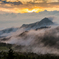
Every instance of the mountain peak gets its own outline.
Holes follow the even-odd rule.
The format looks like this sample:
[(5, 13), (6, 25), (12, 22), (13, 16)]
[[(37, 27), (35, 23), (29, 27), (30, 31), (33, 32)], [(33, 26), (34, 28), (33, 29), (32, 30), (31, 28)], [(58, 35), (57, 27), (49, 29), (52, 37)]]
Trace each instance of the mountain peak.
[(35, 23), (29, 24), (24, 24), (20, 27), (23, 28), (27, 28), (34, 29), (42, 27), (49, 26), (54, 24), (49, 18), (46, 18), (42, 19), (42, 20)]
[(48, 19), (50, 18), (46, 18), (46, 17), (40, 21), (52, 21)]
[(48, 24), (46, 23), (50, 24), (48, 23), (53, 24), (53, 22), (48, 18), (45, 18), (40, 21), (40, 22)]
[(49, 20), (49, 18), (44, 17), (46, 18), (42, 19), (43, 20)]

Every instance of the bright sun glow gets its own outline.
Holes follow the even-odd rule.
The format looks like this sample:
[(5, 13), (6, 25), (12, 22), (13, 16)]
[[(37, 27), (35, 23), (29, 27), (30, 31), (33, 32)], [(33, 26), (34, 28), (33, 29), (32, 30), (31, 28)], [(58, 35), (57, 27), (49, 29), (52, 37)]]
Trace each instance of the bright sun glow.
[(28, 10), (27, 8), (27, 12), (30, 13), (34, 12), (38, 13), (39, 11), (39, 9)]
[(33, 12), (37, 13), (43, 11), (45, 11), (39, 8), (36, 7), (31, 9), (27, 8), (19, 9), (15, 9), (16, 11), (16, 13), (31, 13)]
[(38, 13), (42, 11), (44, 11), (44, 9), (37, 7), (33, 7), (35, 8), (21, 8), (23, 9), (18, 8), (8, 9), (4, 8), (0, 8), (0, 11), (10, 12), (17, 13), (32, 13), (33, 12)]

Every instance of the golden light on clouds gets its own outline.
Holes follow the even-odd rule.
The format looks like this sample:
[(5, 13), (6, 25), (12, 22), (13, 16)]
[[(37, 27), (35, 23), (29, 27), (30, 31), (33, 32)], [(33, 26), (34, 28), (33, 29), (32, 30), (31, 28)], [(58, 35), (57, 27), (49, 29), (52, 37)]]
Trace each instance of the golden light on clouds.
[(45, 10), (42, 10), (42, 9), (38, 7), (35, 7), (31, 9), (27, 8), (21, 8), (23, 9), (17, 8), (8, 9), (4, 8), (0, 8), (0, 11), (2, 11), (14, 13), (31, 13), (33, 12), (37, 13)]
[(55, 10), (59, 11), (59, 8), (43, 8), (39, 7), (35, 7), (31, 9), (27, 8), (21, 8), (23, 9), (19, 8), (10, 8), (12, 9), (8, 8), (10, 9), (4, 8), (0, 8), (0, 12), (1, 11), (12, 13), (30, 13), (34, 12), (37, 13), (41, 12), (45, 10), (50, 11), (54, 11)]
[(29, 2), (36, 2), (34, 3), (39, 2), (49, 2), (47, 3), (52, 2), (58, 2), (59, 0), (5, 0), (8, 2), (16, 2), (20, 1), (24, 3)]
[[(6, 0), (6, 1), (12, 1), (12, 2), (9, 2), (7, 3), (7, 2), (4, 2), (0, 4), (0, 11), (9, 12), (9, 13), (32, 13), (32, 12), (38, 13), (42, 11), (47, 10), (47, 11), (54, 11), (55, 10), (59, 11), (59, 2), (57, 2), (58, 0), (48, 0), (48, 2), (50, 2), (50, 3), (42, 2), (42, 1), (47, 1), (47, 0), (36, 0), (36, 1), (41, 1), (40, 3), (36, 3), (36, 2), (35, 3), (32, 3), (32, 1), (34, 1), (34, 0)], [(22, 1), (23, 3), (27, 2), (27, 4), (23, 4), (21, 3)], [(17, 1), (19, 1), (18, 3)], [(54, 3), (53, 1), (55, 1)], [(31, 2), (30, 1), (31, 1)], [(16, 2), (17, 2), (17, 3)]]
[(35, 7), (31, 9), (27, 8), (23, 8), (21, 9), (15, 8), (15, 12), (18, 13), (31, 13), (33, 12), (37, 13), (45, 10), (42, 10), (42, 9), (38, 7)]
[(16, 2), (20, 1), (25, 4), (26, 3), (31, 1), (32, 2), (34, 1), (32, 0), (5, 0), (8, 2)]

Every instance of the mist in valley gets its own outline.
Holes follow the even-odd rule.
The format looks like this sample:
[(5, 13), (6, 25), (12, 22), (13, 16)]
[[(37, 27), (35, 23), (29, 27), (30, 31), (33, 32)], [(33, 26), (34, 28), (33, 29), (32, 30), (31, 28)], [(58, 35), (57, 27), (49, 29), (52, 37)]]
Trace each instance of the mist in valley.
[[(59, 22), (58, 21), (59, 21), (58, 13), (55, 14), (54, 12), (51, 11), (50, 13), (49, 11), (40, 12), (40, 13), (27, 13), (27, 14), (17, 14), (17, 17), (16, 14), (8, 14), (8, 17), (6, 16), (7, 14), (6, 15), (4, 13), (5, 17), (4, 18), (2, 18), (2, 16), (1, 16), (1, 19), (3, 19), (4, 20), (4, 18), (5, 18), (5, 21), (8, 22), (5, 24), (5, 22), (1, 20), (2, 23), (0, 23), (0, 24), (3, 24), (2, 26), (2, 28), (3, 26), (5, 27), (6, 26), (6, 29), (4, 29), (2, 30), (2, 29), (0, 30), (0, 42), (2, 42), (7, 44), (12, 44), (14, 46), (12, 47), (14, 50), (16, 50), (16, 51), (20, 51), (20, 52), (33, 52), (33, 53), (37, 53), (37, 54), (46, 54), (46, 53), (50, 53), (50, 54), (59, 54)], [(46, 23), (46, 21), (41, 21), (42, 19), (44, 20), (44, 19), (47, 19), (49, 22)], [(25, 25), (23, 25), (24, 27), (20, 26), (21, 24), (25, 24)], [(9, 17), (10, 16), (11, 20), (8, 20)], [(9, 24), (9, 21), (10, 21), (10, 24)], [(5, 17), (7, 17), (7, 19)], [(29, 21), (29, 19), (31, 20)], [(49, 25), (48, 23), (50, 23)], [(7, 25), (8, 23), (9, 25)], [(10, 28), (9, 26), (11, 26)], [(52, 12), (52, 14), (51, 13)], [(14, 19), (12, 20), (12, 19)], [(12, 22), (12, 21), (14, 21)], [(24, 22), (24, 21), (26, 21)], [(20, 23), (20, 22), (22, 22)], [(40, 22), (42, 22), (40, 23)], [(15, 24), (15, 23), (17, 23)], [(30, 24), (30, 23), (32, 23)], [(51, 23), (53, 23), (51, 24)], [(37, 25), (35, 26), (35, 25)], [(41, 25), (43, 25), (41, 26)], [(0, 27), (1, 28), (1, 26)], [(14, 26), (12, 27), (12, 26)], [(44, 13), (44, 14), (43, 13)], [(12, 17), (11, 17), (12, 16)], [(16, 17), (15, 16), (16, 16)], [(24, 16), (24, 17), (23, 16)], [(19, 18), (20, 17), (20, 18)], [(23, 17), (23, 18), (22, 17)], [(16, 20), (17, 19), (17, 20)], [(17, 21), (17, 22), (16, 21)], [(51, 23), (50, 23), (51, 22)], [(4, 24), (3, 24), (4, 23)], [(5, 24), (5, 25), (4, 24)], [(11, 25), (10, 25), (11, 24)], [(6, 25), (7, 25), (7, 26)], [(9, 28), (8, 27), (9, 27)]]

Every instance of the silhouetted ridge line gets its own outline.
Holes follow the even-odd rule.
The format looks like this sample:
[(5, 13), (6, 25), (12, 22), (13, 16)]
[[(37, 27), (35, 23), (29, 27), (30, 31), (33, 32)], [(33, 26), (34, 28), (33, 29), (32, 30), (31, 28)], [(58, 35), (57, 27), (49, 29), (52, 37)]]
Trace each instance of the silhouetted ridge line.
[(36, 29), (37, 28), (49, 26), (54, 24), (49, 18), (46, 18), (42, 19), (42, 20), (35, 23), (28, 24), (24, 24), (20, 27), (23, 28), (31, 28), (32, 30), (32, 28)]

